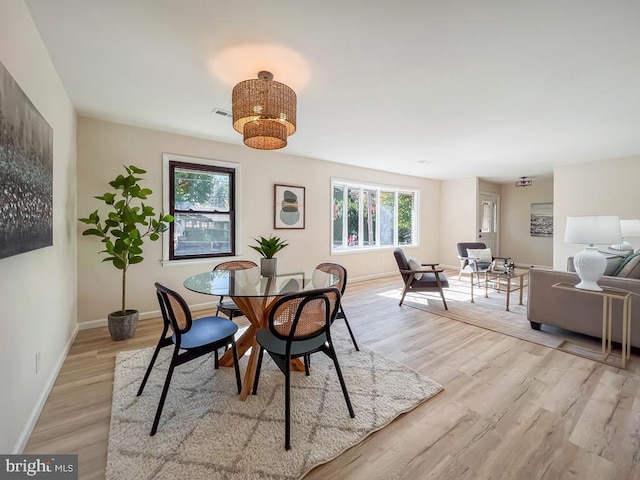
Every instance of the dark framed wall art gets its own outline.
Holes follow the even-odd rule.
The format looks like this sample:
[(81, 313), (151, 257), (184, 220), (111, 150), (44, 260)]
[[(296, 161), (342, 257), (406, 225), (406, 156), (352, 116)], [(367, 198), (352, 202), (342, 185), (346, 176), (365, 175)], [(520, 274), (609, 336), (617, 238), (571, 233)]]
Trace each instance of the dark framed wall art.
[(53, 215), (53, 130), (32, 103), (4, 66), (0, 62), (0, 253), (0, 258), (8, 257), (52, 245)]
[(274, 184), (274, 229), (305, 229), (305, 187)]
[(546, 237), (553, 237), (553, 203), (531, 203), (531, 215), (530, 234), (531, 236)]

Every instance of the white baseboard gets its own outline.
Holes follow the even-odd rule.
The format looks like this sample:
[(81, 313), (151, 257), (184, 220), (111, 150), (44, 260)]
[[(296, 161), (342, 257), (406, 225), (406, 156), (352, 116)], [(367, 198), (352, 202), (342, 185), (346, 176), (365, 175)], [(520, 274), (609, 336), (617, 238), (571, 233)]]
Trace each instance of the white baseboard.
[(348, 283), (355, 283), (370, 280), (387, 277), (394, 275), (399, 275), (399, 273), (396, 269), (395, 271), (376, 274), (363, 276), (360, 277), (348, 278)]
[(25, 447), (44, 407), (47, 399), (54, 385), (63, 364), (76, 337), (80, 327), (77, 324), (74, 330), (52, 370), (22, 431), (17, 440), (12, 452), (12, 454), (21, 454)]
[[(78, 326), (79, 330), (84, 330), (103, 327), (106, 327), (108, 322), (106, 317), (106, 318), (89, 321), (79, 323)], [(190, 305), (191, 311), (197, 311), (207, 309), (215, 308), (217, 302), (206, 302), (204, 303)], [(142, 312), (138, 315), (140, 320), (145, 320), (151, 318), (156, 318), (161, 316), (160, 310), (153, 310), (155, 311)]]

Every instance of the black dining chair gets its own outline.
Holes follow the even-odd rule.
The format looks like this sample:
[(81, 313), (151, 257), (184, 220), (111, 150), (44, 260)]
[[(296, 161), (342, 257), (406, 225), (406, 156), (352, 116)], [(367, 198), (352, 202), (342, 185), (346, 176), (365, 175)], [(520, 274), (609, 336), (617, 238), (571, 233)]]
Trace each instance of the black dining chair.
[[(178, 366), (208, 353), (215, 352), (220, 348), (230, 345), (233, 351), (235, 372), (238, 394), (241, 390), (241, 381), (235, 340), (234, 336), (238, 330), (237, 325), (229, 319), (217, 316), (211, 316), (193, 319), (189, 307), (181, 296), (176, 292), (159, 283), (155, 283), (156, 291), (163, 319), (163, 330), (136, 396), (142, 394), (160, 350), (165, 347), (174, 345), (174, 349), (150, 434), (152, 437), (156, 433), (174, 370)], [(167, 336), (170, 328), (173, 335)]]
[(335, 286), (301, 292), (284, 296), (275, 302), (269, 313), (268, 327), (257, 330), (256, 339), (260, 348), (257, 369), (253, 387), (253, 394), (257, 393), (263, 356), (265, 349), (285, 376), (285, 450), (291, 449), (290, 433), (291, 427), (291, 360), (318, 352), (322, 352), (332, 358), (351, 419), (355, 416), (330, 334), (330, 327), (339, 309), (340, 303), (340, 292)]
[[(347, 282), (347, 272), (345, 267), (339, 264), (326, 262), (320, 264), (315, 268), (326, 273), (332, 274), (337, 276), (339, 280), (335, 287), (339, 289), (341, 294), (341, 300), (344, 295)], [(359, 351), (359, 348), (343, 308), (342, 299), (339, 308), (335, 318), (344, 320), (353, 344), (356, 350)]]

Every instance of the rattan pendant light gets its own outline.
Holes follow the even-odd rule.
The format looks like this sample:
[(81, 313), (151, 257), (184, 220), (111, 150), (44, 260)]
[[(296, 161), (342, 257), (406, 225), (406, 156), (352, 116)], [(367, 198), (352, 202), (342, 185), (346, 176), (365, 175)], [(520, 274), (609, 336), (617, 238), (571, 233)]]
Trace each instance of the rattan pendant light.
[(273, 76), (270, 72), (260, 71), (257, 79), (246, 80), (239, 83), (233, 88), (232, 99), (233, 126), (236, 131), (243, 134), (245, 145), (255, 149), (270, 150), (282, 148), (287, 145), (287, 137), (296, 132), (296, 93), (289, 87), (273, 80)]

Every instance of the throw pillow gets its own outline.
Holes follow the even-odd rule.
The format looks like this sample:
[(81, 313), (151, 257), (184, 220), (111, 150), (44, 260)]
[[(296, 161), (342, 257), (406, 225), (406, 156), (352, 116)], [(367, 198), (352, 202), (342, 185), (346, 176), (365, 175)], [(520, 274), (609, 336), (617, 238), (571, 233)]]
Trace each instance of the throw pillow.
[(470, 258), (476, 258), (478, 263), (491, 263), (493, 259), (490, 247), (485, 249), (467, 249), (467, 256)]
[(640, 254), (635, 254), (628, 257), (617, 272), (616, 272), (615, 276), (625, 278), (640, 279)]
[[(420, 270), (423, 268), (421, 264), (418, 260), (413, 257), (409, 257), (408, 262), (410, 270)], [(420, 280), (422, 277), (422, 273), (415, 273), (414, 276), (415, 280)]]
[(611, 257), (607, 259), (607, 266), (605, 271), (603, 275), (606, 276), (613, 276), (615, 272), (617, 272), (620, 268), (625, 259), (626, 258), (620, 257)]

